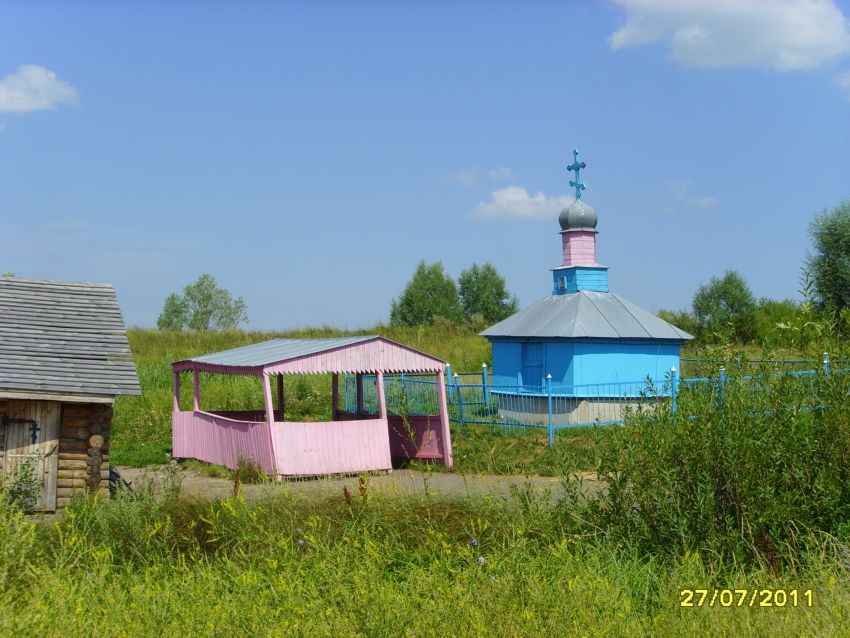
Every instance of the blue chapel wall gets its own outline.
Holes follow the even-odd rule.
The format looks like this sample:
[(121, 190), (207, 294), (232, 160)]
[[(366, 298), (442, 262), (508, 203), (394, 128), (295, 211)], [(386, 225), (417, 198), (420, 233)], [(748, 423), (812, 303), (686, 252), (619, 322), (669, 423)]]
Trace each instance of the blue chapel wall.
[(665, 343), (633, 343), (625, 344), (598, 342), (577, 343), (574, 361), (575, 372), (574, 385), (643, 381), (648, 376), (660, 384), (672, 367), (679, 369), (679, 361), (680, 345)]
[[(648, 375), (657, 382), (662, 382), (672, 366), (679, 370), (680, 344), (651, 342), (584, 342), (569, 340), (492, 340), (492, 366), (490, 372), (493, 385), (516, 385), (541, 386), (547, 373), (553, 376), (553, 389), (563, 386), (643, 381)], [(544, 343), (544, 360), (541, 379), (523, 379), (523, 342), (535, 341)]]
[(522, 383), (520, 379), (522, 362), (522, 341), (506, 341), (500, 340), (491, 342), (492, 365), (490, 372), (492, 385), (516, 385)]

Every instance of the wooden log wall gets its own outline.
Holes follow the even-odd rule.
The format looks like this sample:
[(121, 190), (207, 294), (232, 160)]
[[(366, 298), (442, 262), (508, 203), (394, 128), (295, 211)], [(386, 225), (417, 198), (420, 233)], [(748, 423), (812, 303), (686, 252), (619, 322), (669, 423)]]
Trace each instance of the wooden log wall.
[(95, 492), (105, 486), (109, 476), (109, 437), (111, 429), (112, 406), (101, 404), (76, 404), (64, 403), (60, 428), (57, 488), (57, 507), (65, 507), (75, 495), (84, 492)]
[[(81, 493), (93, 493), (106, 486), (109, 476), (109, 444), (112, 414), (112, 406), (105, 404), (89, 404), (63, 403), (61, 407), (61, 415), (57, 464), (56, 506), (60, 508), (68, 505), (73, 497)], [(0, 425), (0, 477), (4, 477), (5, 441), (6, 428)], [(0, 417), (6, 415), (8, 401), (0, 398)]]

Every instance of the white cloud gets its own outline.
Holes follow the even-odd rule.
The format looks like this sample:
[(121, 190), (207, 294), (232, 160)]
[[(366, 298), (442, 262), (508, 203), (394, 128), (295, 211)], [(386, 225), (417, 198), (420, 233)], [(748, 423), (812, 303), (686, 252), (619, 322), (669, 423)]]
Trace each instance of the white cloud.
[(15, 73), (8, 75), (0, 81), (0, 112), (21, 113), (52, 109), (61, 104), (78, 105), (78, 93), (69, 83), (59, 80), (54, 72), (37, 65), (23, 65)]
[(541, 192), (531, 196), (526, 189), (515, 185), (513, 185), (492, 192), (490, 201), (477, 204), (471, 211), (471, 217), (490, 218), (510, 218), (533, 219), (556, 217), (562, 209), (574, 201), (572, 197), (564, 195), (550, 197)]
[(694, 189), (694, 182), (689, 178), (682, 178), (671, 181), (667, 184), (666, 194), (661, 207), (662, 212), (669, 215), (672, 215), (682, 208), (693, 208), (708, 209), (717, 206), (718, 202), (716, 197), (709, 195), (696, 195), (693, 193)]
[(446, 181), (447, 181), (467, 186), (471, 185), (477, 182), (478, 176), (478, 167), (471, 167), (469, 168), (463, 168), (457, 170), (445, 177)]
[(850, 69), (837, 75), (834, 79), (834, 84), (841, 89), (845, 91), (845, 96), (848, 101), (850, 101)]
[(626, 24), (609, 36), (609, 44), (613, 50), (665, 41), (669, 45), (671, 57), (685, 66), (706, 67), (754, 66), (785, 70), (808, 69), (850, 53), (850, 33), (847, 19), (832, 0), (616, 0), (627, 12)]
[(491, 179), (508, 179), (514, 176), (510, 168), (506, 167), (499, 167), (489, 171), (488, 174)]

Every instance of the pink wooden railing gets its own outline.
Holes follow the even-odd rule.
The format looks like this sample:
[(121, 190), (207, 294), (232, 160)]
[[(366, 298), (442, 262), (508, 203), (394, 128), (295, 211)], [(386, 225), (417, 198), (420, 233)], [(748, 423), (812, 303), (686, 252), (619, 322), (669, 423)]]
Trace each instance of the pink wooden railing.
[(278, 458), (273, 457), (268, 426), (265, 422), (241, 421), (201, 411), (173, 413), (173, 457), (178, 458), (192, 458), (236, 469), (240, 458), (252, 460), (270, 475), (279, 474), (290, 476), (318, 475), (392, 469), (387, 420), (383, 419), (363, 419), (355, 421), (317, 422), (275, 422), (273, 430)]
[(439, 415), (425, 416), (409, 416), (407, 425), (400, 416), (391, 416), (389, 418), (389, 433), (391, 454), (393, 458), (444, 460), (444, 445), (442, 440), (440, 419)]
[(339, 473), (351, 473), (392, 469), (387, 419), (374, 418), (370, 419), (324, 422), (276, 422), (274, 427), (275, 445), (278, 455), (278, 466), (283, 474), (289, 476), (308, 476)]
[(277, 467), (272, 451), (268, 423), (262, 422), (240, 421), (201, 411), (173, 412), (173, 458), (192, 458), (236, 469), (239, 459), (251, 460), (269, 474), (277, 474)]

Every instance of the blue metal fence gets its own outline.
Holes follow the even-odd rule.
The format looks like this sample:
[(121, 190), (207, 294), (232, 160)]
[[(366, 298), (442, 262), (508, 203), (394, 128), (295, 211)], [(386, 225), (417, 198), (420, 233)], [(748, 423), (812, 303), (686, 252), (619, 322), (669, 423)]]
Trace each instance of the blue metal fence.
[[(446, 378), (446, 394), (450, 419), (463, 427), (470, 425), (486, 425), (504, 432), (524, 433), (528, 428), (548, 430), (550, 446), (554, 445), (555, 434), (561, 429), (587, 426), (623, 424), (627, 411), (642, 409), (668, 401), (675, 415), (680, 392), (702, 392), (708, 398), (722, 401), (725, 384), (730, 381), (723, 366), (715, 376), (680, 378), (675, 368), (662, 380), (643, 379), (638, 381), (577, 385), (555, 384), (549, 374), (544, 386), (491, 384), (486, 365), (480, 373), (452, 373), (448, 367)], [(435, 375), (384, 375), (388, 413), (393, 414), (424, 415), (439, 413), (439, 407)], [(747, 383), (748, 392), (764, 392), (771, 376), (786, 375), (805, 377), (830, 372), (829, 357), (825, 354), (820, 369), (794, 370), (750, 375), (736, 375), (734, 379)], [(376, 376), (363, 375), (363, 399), (366, 411), (373, 414), (377, 413)], [(347, 374), (344, 378), (344, 398), (346, 410), (356, 411), (356, 377)], [(785, 361), (758, 361), (759, 365), (789, 363)]]
[[(502, 431), (525, 432), (527, 428), (548, 429), (550, 444), (554, 444), (554, 435), (558, 430), (574, 427), (623, 423), (623, 408), (635, 408), (642, 403), (671, 397), (672, 383), (670, 379), (656, 385), (646, 380), (639, 381), (569, 386), (554, 384), (548, 378), (546, 386), (514, 385), (497, 385), (490, 383), (485, 367), (484, 372), (473, 382), (461, 383), (461, 375), (457, 374), (446, 380), (446, 394), (450, 419), (461, 425), (487, 425)], [(439, 407), (435, 376), (407, 375), (385, 375), (384, 382), (388, 413), (393, 414), (423, 415), (439, 413)], [(366, 411), (371, 414), (377, 413), (376, 376), (363, 375), (363, 402)], [(343, 395), (346, 411), (356, 411), (356, 376), (345, 375)], [(468, 381), (472, 375), (466, 375)]]

